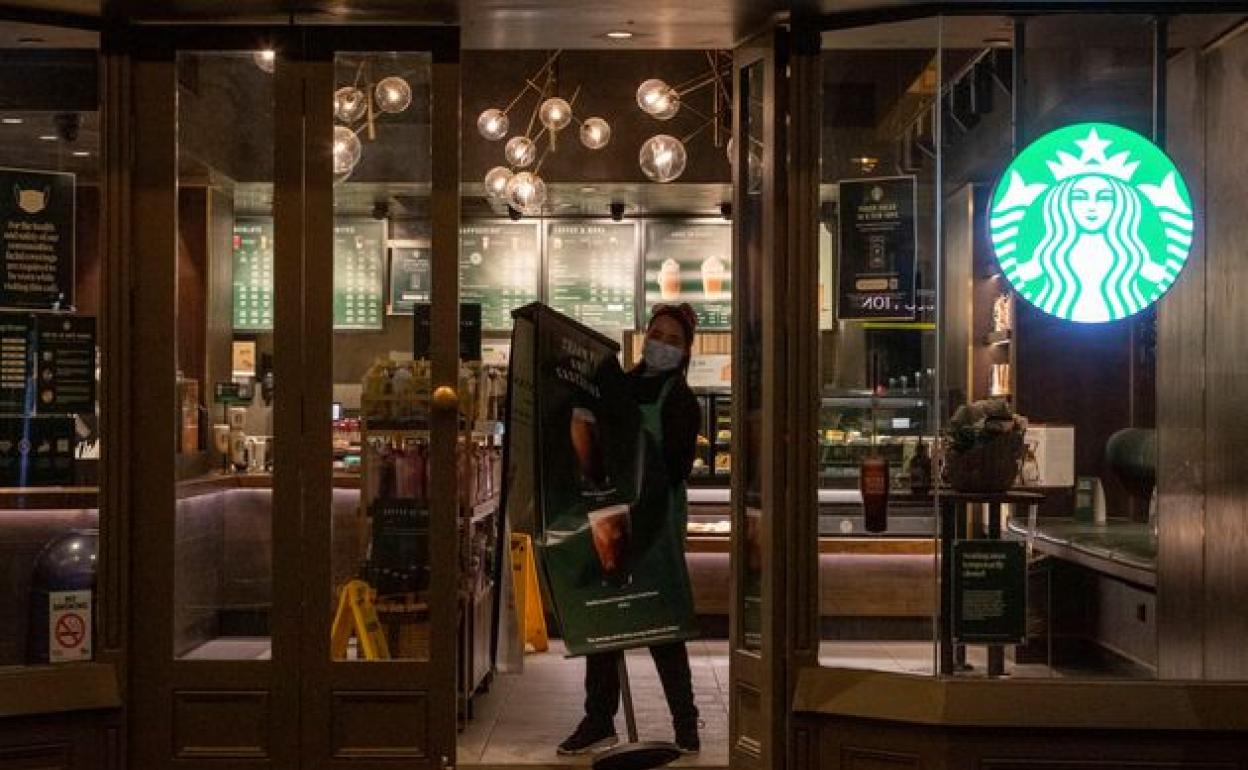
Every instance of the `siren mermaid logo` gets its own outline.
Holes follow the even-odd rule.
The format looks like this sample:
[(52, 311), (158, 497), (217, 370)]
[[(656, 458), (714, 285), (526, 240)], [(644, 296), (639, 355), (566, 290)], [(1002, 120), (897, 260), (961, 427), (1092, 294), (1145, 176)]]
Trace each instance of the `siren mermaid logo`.
[(1156, 145), (1135, 132), (1114, 125), (1084, 123), (1057, 129), (1028, 146), (1011, 164), (994, 192), (990, 216), (992, 244), (1004, 275), (1025, 299), (1052, 316), (1083, 323), (1102, 323), (1132, 316), (1154, 303), (1172, 286), (1187, 260), (1193, 240), (1194, 216), (1188, 191), (1174, 164)]

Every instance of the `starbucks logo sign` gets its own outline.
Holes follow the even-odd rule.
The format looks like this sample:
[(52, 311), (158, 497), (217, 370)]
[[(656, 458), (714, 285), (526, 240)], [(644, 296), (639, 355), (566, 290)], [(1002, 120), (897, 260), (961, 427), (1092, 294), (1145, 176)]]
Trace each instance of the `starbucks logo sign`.
[(1046, 313), (1079, 323), (1102, 323), (1129, 317), (1154, 304), (1174, 283), (1187, 260), (1193, 240), (1194, 218), (1189, 192), (1175, 166), (1160, 148), (1138, 133), (1112, 124), (1084, 123), (1059, 128), (1032, 143), (1010, 164), (993, 194), (990, 212), (991, 241), (1002, 271), (1019, 294)]

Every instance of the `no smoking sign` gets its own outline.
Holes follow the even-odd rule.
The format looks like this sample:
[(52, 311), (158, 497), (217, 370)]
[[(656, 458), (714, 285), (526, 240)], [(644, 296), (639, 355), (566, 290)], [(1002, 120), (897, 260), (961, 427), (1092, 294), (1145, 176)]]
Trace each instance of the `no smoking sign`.
[(84, 660), (90, 660), (92, 656), (91, 630), (92, 604), (91, 590), (51, 592), (49, 596), (49, 661), (53, 663)]

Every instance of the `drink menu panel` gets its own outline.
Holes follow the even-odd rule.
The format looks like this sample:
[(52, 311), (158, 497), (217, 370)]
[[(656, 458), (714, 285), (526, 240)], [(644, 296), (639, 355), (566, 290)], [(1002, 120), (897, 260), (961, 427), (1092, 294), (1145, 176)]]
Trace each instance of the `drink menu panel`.
[(333, 327), (337, 330), (379, 330), (383, 328), (385, 287), (384, 282), (385, 222), (374, 220), (340, 220), (334, 227)]
[(531, 223), (482, 223), (465, 225), (460, 228), (459, 274), (461, 303), (480, 304), (482, 328), (489, 330), (510, 330), (512, 326), (511, 310), (538, 300), (539, 252), (539, 225)]
[(273, 288), (274, 253), (273, 248), (273, 221), (269, 218), (238, 218), (235, 223), (233, 233), (233, 325), (235, 330), (250, 331), (272, 330), (274, 317)]
[(548, 223), (547, 228), (547, 301), (551, 306), (596, 330), (609, 333), (636, 327), (636, 306), (637, 228), (631, 223)]
[(670, 222), (649, 222), (646, 227), (645, 246), (645, 285), (647, 310), (651, 311), (658, 304), (688, 302), (697, 313), (699, 330), (722, 330), (731, 328), (732, 266), (731, 227), (728, 223), (674, 221)]

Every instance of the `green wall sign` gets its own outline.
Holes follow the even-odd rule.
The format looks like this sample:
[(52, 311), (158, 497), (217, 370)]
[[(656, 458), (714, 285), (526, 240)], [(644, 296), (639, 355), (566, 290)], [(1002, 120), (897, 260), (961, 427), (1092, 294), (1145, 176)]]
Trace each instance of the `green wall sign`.
[(1188, 258), (1194, 234), (1194, 214), (1188, 189), (1173, 162), (1153, 142), (1133, 131), (1106, 123), (1081, 123), (1057, 129), (1032, 142), (1013, 160), (995, 189), (989, 213), (993, 248), (1006, 278), (1024, 299), (1050, 315), (1080, 323), (1103, 323), (1129, 317), (1152, 305), (1173, 285)]

